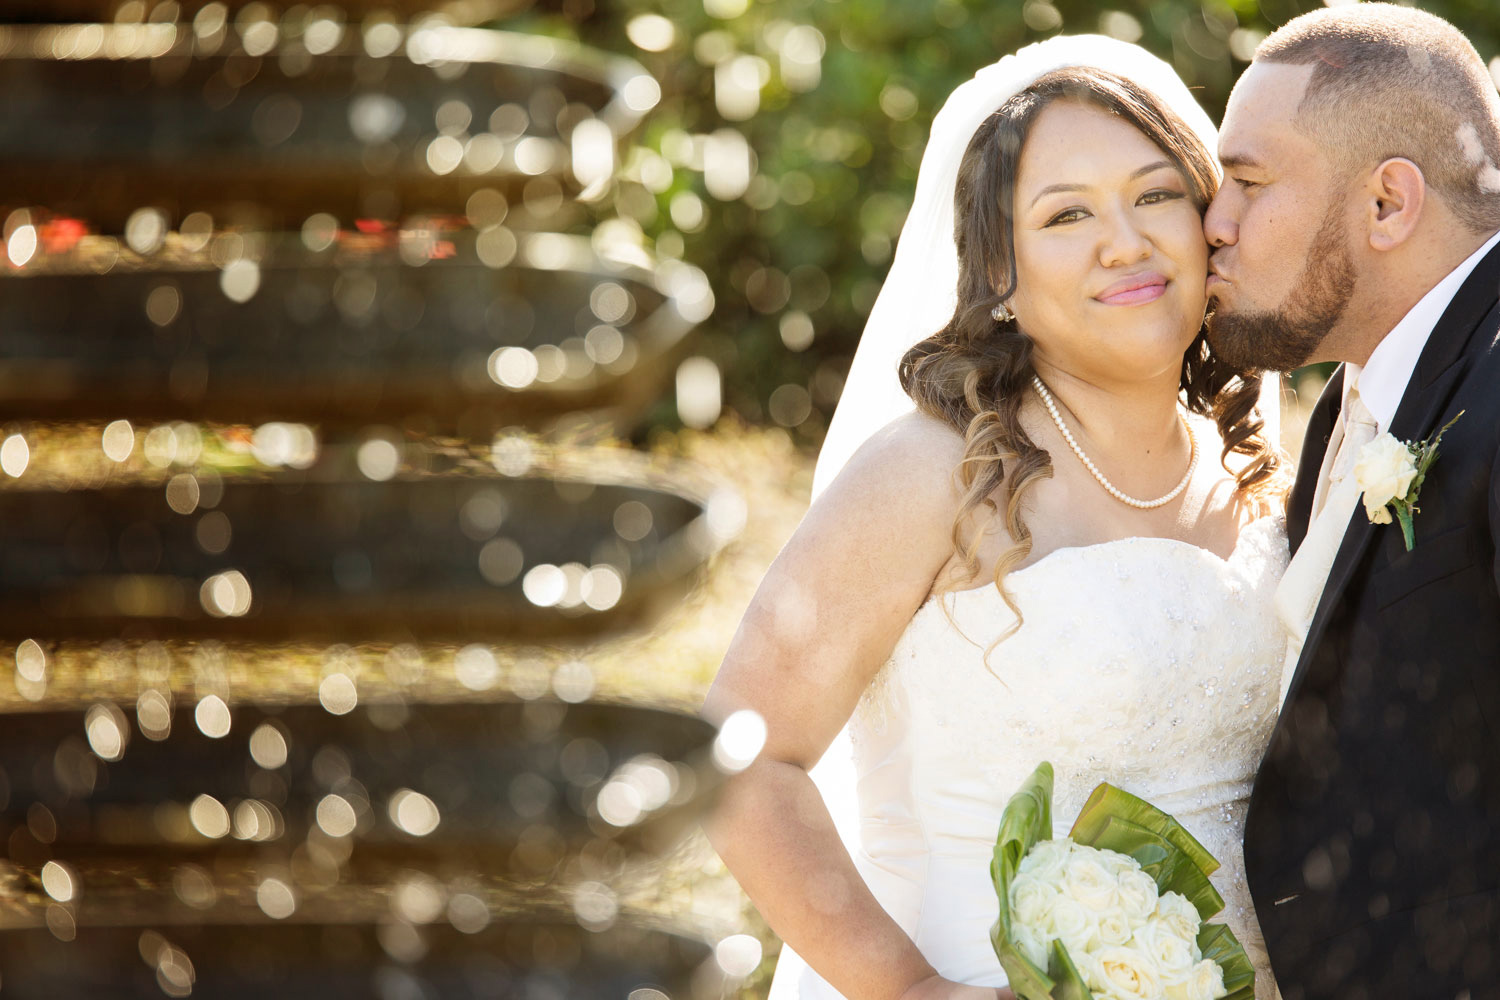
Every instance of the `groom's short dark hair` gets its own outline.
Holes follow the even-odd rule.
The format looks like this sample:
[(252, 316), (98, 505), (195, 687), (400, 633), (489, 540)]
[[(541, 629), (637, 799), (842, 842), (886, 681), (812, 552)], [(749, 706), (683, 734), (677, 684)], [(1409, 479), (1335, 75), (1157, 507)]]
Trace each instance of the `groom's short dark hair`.
[(1295, 18), (1267, 38), (1254, 54), (1257, 62), (1315, 66), (1295, 124), (1350, 167), (1363, 168), (1395, 156), (1410, 159), (1421, 168), (1428, 184), (1471, 229), (1484, 234), (1500, 229), (1500, 98), (1485, 64), (1466, 37), (1447, 21), (1426, 12), (1385, 3), (1361, 3), (1314, 11)]

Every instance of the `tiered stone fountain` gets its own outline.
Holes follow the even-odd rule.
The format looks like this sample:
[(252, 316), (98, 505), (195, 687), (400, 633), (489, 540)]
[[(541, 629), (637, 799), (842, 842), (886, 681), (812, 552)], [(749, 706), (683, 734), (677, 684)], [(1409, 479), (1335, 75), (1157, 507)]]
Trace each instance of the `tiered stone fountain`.
[[(0, 281), (0, 421), (96, 426), (111, 460), (155, 447), (162, 476), (61, 491), (31, 476), (24, 431), (0, 444), (0, 467), (15, 480), (0, 492), (0, 633), (15, 644), (17, 689), (37, 706), (0, 724), (0, 987), (7, 996), (687, 997), (714, 990), (706, 941), (617, 912), (606, 879), (680, 840), (732, 754), (700, 719), (664, 710), (591, 702), (587, 678), (542, 675), (503, 695), (488, 684), (499, 671), (483, 643), (606, 634), (649, 621), (729, 535), (704, 494), (623, 471), (557, 477), (533, 472), (524, 433), (568, 421), (628, 429), (664, 387), (685, 336), (713, 302), (701, 272), (604, 241), (547, 231), (585, 219), (580, 206), (607, 190), (619, 152), (659, 91), (638, 65), (544, 40), (451, 25), (451, 15), (503, 13), (500, 3), (454, 0), (442, 22), (403, 2), (396, 16), (366, 14), (368, 4), (274, 9), (266, 4), (32, 2), (0, 29), (0, 186), (7, 267)], [(191, 694), (170, 682), (172, 651), (211, 661), (225, 643), (249, 643), (271, 664), (282, 644), (387, 642), (386, 675), (398, 675), (423, 643), (455, 646), (454, 671), (486, 701), (448, 702), (362, 694), (353, 671), (326, 670), (313, 703), (263, 690), (241, 698), (210, 668)], [(96, 643), (136, 666), (136, 699), (49, 696), (57, 644)], [(202, 439), (249, 442), (245, 470), (217, 468), (203, 457)]]

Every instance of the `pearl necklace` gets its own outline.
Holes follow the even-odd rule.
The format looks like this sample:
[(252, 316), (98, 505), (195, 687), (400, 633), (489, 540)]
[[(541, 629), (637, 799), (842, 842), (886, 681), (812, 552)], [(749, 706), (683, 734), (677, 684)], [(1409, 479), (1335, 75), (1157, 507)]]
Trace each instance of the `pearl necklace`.
[(1129, 496), (1112, 484), (1085, 453), (1061, 418), (1055, 400), (1038, 375), (1033, 374), (1032, 384), (1056, 426), (1077, 457), (1102, 487), (1111, 495), (1121, 502), (1139, 509), (1154, 509), (1169, 503), (1181, 494), (1192, 478), (1198, 457), (1195, 437), (1191, 426), (1185, 417), (1181, 417), (1190, 445), (1190, 460), (1184, 477), (1169, 493), (1157, 499), (1146, 501)]

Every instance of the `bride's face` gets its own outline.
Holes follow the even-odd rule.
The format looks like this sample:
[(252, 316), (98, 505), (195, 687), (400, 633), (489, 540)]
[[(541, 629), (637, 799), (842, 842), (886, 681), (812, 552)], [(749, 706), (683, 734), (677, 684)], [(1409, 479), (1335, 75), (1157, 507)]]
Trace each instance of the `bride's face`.
[(1018, 289), (1008, 301), (1020, 328), (1035, 341), (1038, 362), (1098, 384), (1178, 375), (1184, 353), (1200, 329), (1204, 314), (1207, 247), (1202, 234), (1201, 216), (1183, 172), (1166, 154), (1130, 124), (1090, 104), (1061, 99), (1039, 113), (1022, 150), (1016, 179), (1014, 233)]

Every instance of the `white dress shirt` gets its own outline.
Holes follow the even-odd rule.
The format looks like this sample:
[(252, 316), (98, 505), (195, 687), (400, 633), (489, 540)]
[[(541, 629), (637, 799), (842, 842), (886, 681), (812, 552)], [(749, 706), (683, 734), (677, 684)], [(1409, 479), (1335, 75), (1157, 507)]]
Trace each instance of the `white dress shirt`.
[(1346, 362), (1343, 385), (1345, 404), (1351, 386), (1357, 382), (1362, 399), (1377, 422), (1377, 434), (1388, 431), (1411, 376), (1430, 335), (1455, 294), (1483, 257), (1500, 242), (1499, 231), (1428, 291), (1376, 347), (1364, 366)]

